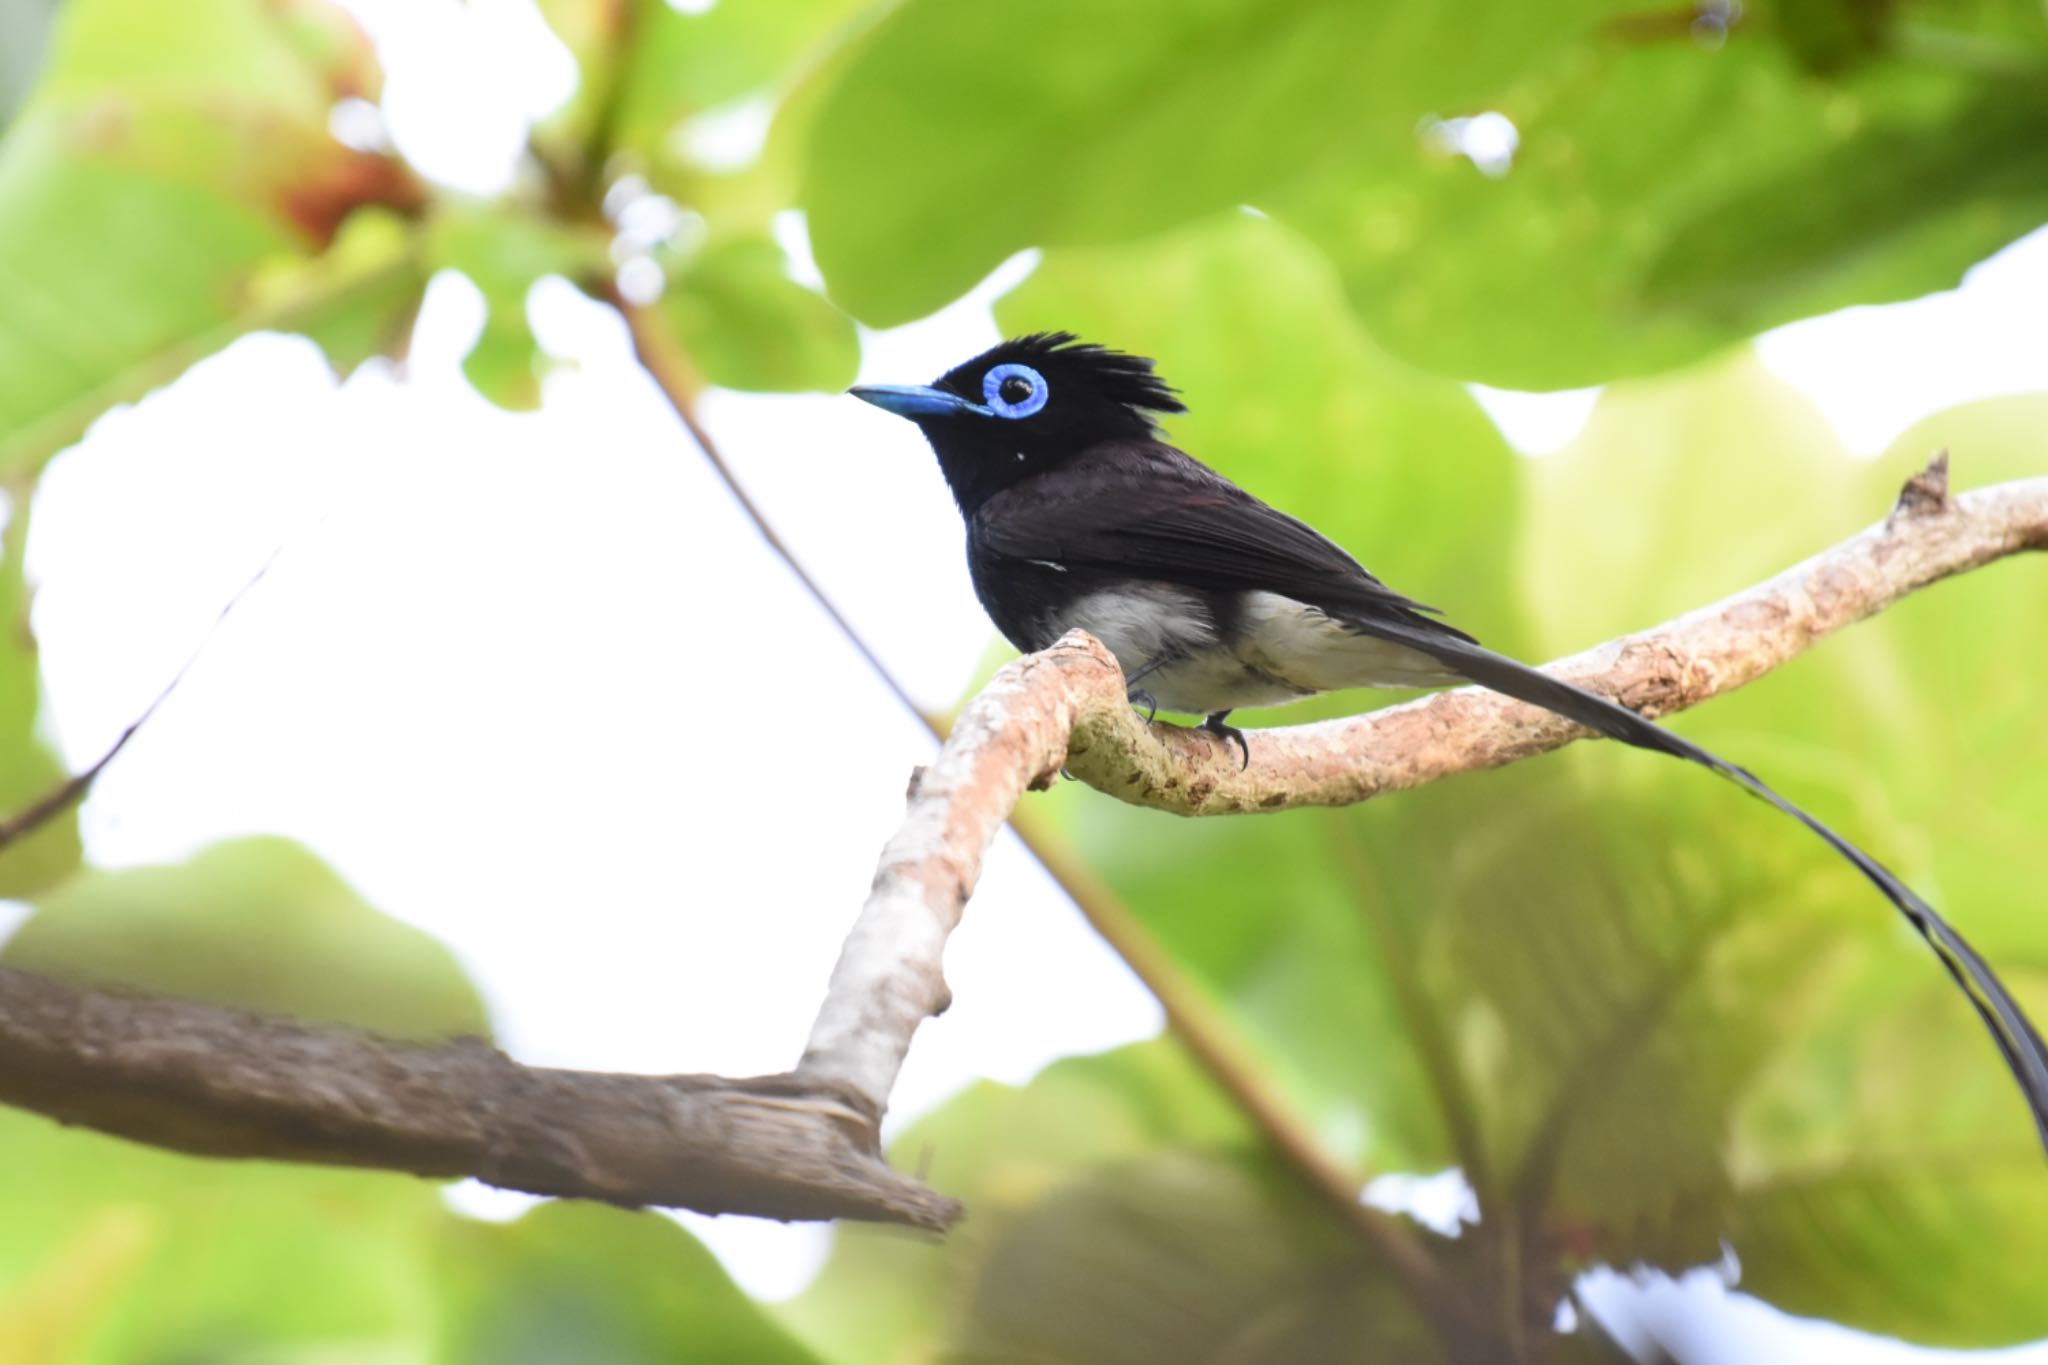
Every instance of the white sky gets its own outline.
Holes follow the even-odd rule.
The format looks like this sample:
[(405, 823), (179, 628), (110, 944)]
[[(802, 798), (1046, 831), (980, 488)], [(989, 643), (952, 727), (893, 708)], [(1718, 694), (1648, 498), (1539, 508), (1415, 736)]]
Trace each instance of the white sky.
[[(253, 569), (282, 544), (275, 567), (222, 628), (179, 691), (102, 779), (83, 814), (91, 860), (104, 867), (173, 860), (224, 837), (259, 831), (291, 835), (329, 860), (377, 905), (450, 943), (487, 995), (505, 1045), (527, 1062), (628, 1070), (763, 1073), (792, 1064), (915, 763), (932, 747), (744, 522), (631, 357), (618, 320), (559, 281), (536, 290), (532, 313), (545, 346), (568, 360), (534, 416), (501, 414), (467, 389), (458, 362), (482, 323), (477, 291), (454, 275), (435, 281), (404, 373), (374, 364), (340, 385), (306, 341), (249, 337), (136, 406), (111, 412), (49, 469), (30, 547), (53, 734), (74, 768), (92, 760), (142, 708)], [(711, 394), (703, 415), (755, 498), (891, 669), (928, 705), (953, 702), (992, 636), (967, 585), (958, 519), (914, 430), (849, 398)], [(976, 1075), (1022, 1082), (1050, 1058), (1152, 1035), (1159, 1010), (1007, 835), (947, 956), (956, 1005), (921, 1031), (896, 1095), (892, 1124), (923, 1113)], [(1873, 452), (1914, 419), (1964, 399), (2048, 383), (2048, 234), (2036, 234), (1949, 295), (1801, 323), (1762, 340), (1764, 361), (1815, 397), (1854, 448)], [(527, 122), (565, 95), (574, 75), (525, 0), (355, 0), (384, 52), (390, 135), (430, 175), (478, 192), (504, 184)], [(1024, 259), (934, 319), (864, 339), (864, 381), (923, 381), (995, 339), (988, 303), (1030, 266)], [(826, 1246), (822, 1228), (687, 1218), (750, 1290), (774, 1297), (803, 1285)], [(1937, 1360), (1903, 1348), (1828, 1349), (1847, 1337), (1739, 1299), (1705, 1319), (1728, 1338), (1719, 1359)], [(1511, 439), (1534, 454), (1561, 446), (1585, 419), (1592, 396), (1487, 393), (1481, 398)], [(1684, 1325), (1726, 1292), (1710, 1275), (1638, 1296), (1653, 1319)], [(728, 118), (718, 138), (745, 146), (759, 111)], [(457, 1202), (492, 1212), (518, 1201), (471, 1188)], [(1608, 1276), (1596, 1292), (1625, 1299), (1634, 1291)]]

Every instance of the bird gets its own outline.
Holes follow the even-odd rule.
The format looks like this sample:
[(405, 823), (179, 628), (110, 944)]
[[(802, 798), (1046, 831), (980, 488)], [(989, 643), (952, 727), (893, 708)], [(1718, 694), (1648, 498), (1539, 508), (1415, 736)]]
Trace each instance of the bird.
[(1251, 743), (1226, 720), (1233, 713), (1342, 689), (1475, 684), (1554, 712), (1625, 744), (1687, 760), (1733, 782), (1811, 831), (1866, 878), (1926, 940), (1979, 1015), (2014, 1075), (2048, 1151), (2048, 1047), (1993, 969), (1937, 911), (1876, 859), (1751, 773), (1605, 697), (1487, 649), (1432, 608), (1391, 589), (1331, 539), (1247, 492), (1165, 440), (1159, 423), (1187, 408), (1149, 359), (1050, 330), (1007, 339), (925, 385), (860, 385), (848, 392), (921, 428), (966, 526), (968, 567), (977, 598), (999, 631), (1021, 652), (1040, 651), (1076, 627), (1094, 636), (1116, 656), (1132, 705), (1191, 714), (1248, 768)]

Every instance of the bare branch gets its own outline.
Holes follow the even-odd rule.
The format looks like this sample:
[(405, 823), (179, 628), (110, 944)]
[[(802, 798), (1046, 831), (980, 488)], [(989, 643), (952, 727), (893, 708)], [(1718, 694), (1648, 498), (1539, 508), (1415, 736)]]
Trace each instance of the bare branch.
[[(1497, 767), (1560, 747), (1591, 732), (1550, 712), (1480, 688), (1464, 688), (1341, 720), (1254, 733), (1249, 768), (1239, 771), (1234, 749), (1203, 731), (1144, 723), (1124, 701), (1121, 674), (1093, 641), (1074, 633), (1048, 652), (1092, 655), (1101, 666), (1067, 672), (1087, 695), (1060, 699), (1078, 717), (1064, 766), (1072, 775), (1121, 800), (1190, 816), (1352, 804), (1475, 769)], [(2023, 550), (2048, 548), (2048, 478), (2023, 480), (1947, 497), (1945, 453), (1910, 482), (1889, 519), (1757, 586), (1657, 627), (1607, 643), (1547, 666), (1545, 670), (1653, 717), (1681, 710), (1752, 681), (1844, 627), (1873, 614), (1920, 587)]]
[(523, 1067), (479, 1039), (421, 1046), (380, 1040), (347, 1028), (305, 1024), (206, 1005), (89, 990), (12, 969), (0, 969), (0, 1102), (172, 1150), (217, 1157), (250, 1157), (388, 1169), (432, 1177), (474, 1176), (501, 1187), (629, 1205), (663, 1205), (791, 1219), (863, 1218), (941, 1229), (958, 1216), (959, 1206), (888, 1168), (866, 1116), (786, 1075), (733, 1081), (709, 1076), (648, 1077)]

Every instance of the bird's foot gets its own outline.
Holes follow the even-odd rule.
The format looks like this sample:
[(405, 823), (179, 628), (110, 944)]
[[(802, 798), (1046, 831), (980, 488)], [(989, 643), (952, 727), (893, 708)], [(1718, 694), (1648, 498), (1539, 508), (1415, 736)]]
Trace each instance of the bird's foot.
[(1127, 702), (1134, 707), (1142, 706), (1146, 711), (1146, 719), (1149, 724), (1156, 718), (1157, 702), (1151, 693), (1142, 689), (1133, 688), (1127, 692)]
[(1247, 739), (1242, 730), (1225, 724), (1228, 710), (1208, 715), (1200, 727), (1229, 743), (1235, 743), (1240, 749), (1242, 756), (1241, 771), (1249, 767), (1249, 748)]

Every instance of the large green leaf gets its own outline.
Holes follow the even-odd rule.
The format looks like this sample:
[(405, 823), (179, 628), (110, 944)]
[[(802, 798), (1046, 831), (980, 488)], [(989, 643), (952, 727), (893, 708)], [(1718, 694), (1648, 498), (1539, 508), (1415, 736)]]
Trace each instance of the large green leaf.
[[(1704, 1240), (1725, 1237), (1743, 1261), (1745, 1287), (1790, 1309), (1927, 1342), (1988, 1346), (2048, 1333), (2048, 1310), (2032, 1283), (2048, 1190), (2025, 1109), (1972, 1014), (1918, 942), (1850, 872), (1784, 822), (1725, 798), (1681, 827), (1698, 865), (1686, 902), (1728, 906), (1694, 956), (1666, 1038), (1641, 1026), (1640, 1060), (1684, 1058), (1685, 1101), (1708, 1093), (1718, 1154), (1688, 1169), (1659, 1157), (1657, 1187), (1614, 1202), (1632, 1165), (1612, 1153), (1588, 1165), (1604, 1204), (1581, 1204), (1608, 1259), (1645, 1255), (1672, 1266), (1699, 1257)], [(1759, 772), (1927, 888), (2038, 1014), (2048, 1003), (2048, 934), (2031, 888), (2048, 884), (2048, 851), (2032, 833), (2048, 815), (2048, 783), (2018, 755), (2048, 750), (2048, 720), (2026, 701), (2048, 660), (2048, 641), (2003, 627), (2031, 610), (2030, 565), (2019, 561), (1932, 588), (1737, 694), (1675, 722), (1698, 740)], [(1875, 467), (1849, 460), (1806, 403), (1740, 359), (1660, 382), (1612, 390), (1574, 446), (1533, 469), (1539, 521), (1525, 540), (1531, 611), (1558, 647), (1653, 620), (1764, 576), (1884, 514), (1900, 481), (1938, 444), (1953, 445), (1966, 482), (2039, 473), (2042, 398), (2004, 399), (1929, 419)], [(1654, 1086), (1580, 1114), (1578, 1128), (1637, 1134)], [(1577, 1220), (1566, 1172), (1544, 1217)], [(1620, 586), (1627, 619), (1602, 620), (1592, 603)], [(1663, 793), (1658, 804), (1697, 811), (1708, 792)], [(1619, 488), (1600, 518), (1570, 518)], [(1644, 1149), (1681, 1151), (1674, 1134)]]
[(341, 1363), (347, 1365), (406, 1365), (429, 1358), (417, 1347), (431, 1323), (430, 1234), (448, 1216), (430, 1185), (406, 1177), (247, 1162), (208, 1162), (158, 1151), (10, 1111), (0, 1111), (0, 1198), (9, 1213), (0, 1228), (0, 1359), (11, 1365), (158, 1365), (165, 1361)]
[(973, 1215), (942, 1242), (846, 1224), (824, 1274), (786, 1313), (822, 1354), (836, 1360), (1163, 1361), (1197, 1358), (1189, 1343), (1232, 1343), (1232, 1360), (1359, 1359), (1432, 1359), (1410, 1306), (1396, 1298), (1343, 1219), (1313, 1204), (1261, 1154), (1244, 1122), (1173, 1044), (1162, 1040), (1054, 1064), (1023, 1089), (983, 1083), (908, 1130), (895, 1145), (893, 1158), (967, 1200)]
[(56, 976), (352, 1025), (396, 1037), (484, 1036), (489, 1030), (482, 1003), (447, 950), (428, 936), (373, 909), (325, 865), (297, 845), (275, 838), (250, 838), (214, 846), (181, 865), (88, 874), (48, 897), (0, 953), (0, 963)]
[(1395, 1360), (1422, 1365), (1447, 1358), (1441, 1342), (1351, 1231), (1265, 1163), (1171, 1150), (1128, 1165), (1104, 1167), (1062, 1187), (1018, 1216), (994, 1240), (957, 1316), (950, 1359), (997, 1365), (1142, 1365), (1204, 1360), (1280, 1365)]
[(852, 382), (859, 363), (859, 342), (853, 323), (826, 299), (789, 278), (782, 250), (771, 241), (756, 237), (725, 241), (671, 262), (671, 273), (659, 306), (697, 368), (709, 382), (731, 388), (764, 391), (837, 390)]
[(1404, 128), (1370, 130), (1273, 198), (1272, 208), (1312, 234), (1341, 267), (1352, 298), (1376, 334), (1397, 353), (1439, 371), (1513, 388), (1570, 387), (1669, 368), (1780, 322), (1852, 303), (1905, 298), (1954, 284), (1967, 267), (2048, 218), (2048, 24), (2014, 6), (1983, 6), (2010, 21), (1923, 56), (1954, 11), (1902, 4), (1892, 16), (1921, 41), (1894, 34), (1883, 57), (1837, 79), (1817, 79), (1779, 29), (1746, 25), (1721, 49), (1620, 30), (1536, 64), (1489, 103), (1512, 119), (1521, 140), (1511, 171), (1490, 177), (1459, 156), (1430, 151)]
[(750, 1365), (805, 1365), (817, 1361), (736, 1287), (708, 1251), (668, 1218), (586, 1204), (556, 1203), (540, 1207), (507, 1226), (451, 1222), (441, 1242), (443, 1318), (431, 1360), (448, 1365), (660, 1365), (684, 1361), (743, 1361)]
[[(39, 800), (53, 793), (69, 776), (40, 732), (41, 688), (37, 646), (30, 619), (31, 592), (25, 575), (25, 553), (31, 509), (28, 499), (16, 497), (0, 504), (0, 623), (0, 819), (23, 817)], [(21, 899), (43, 891), (69, 875), (78, 865), (82, 854), (75, 806), (56, 815), (37, 830), (0, 851), (0, 898)]]
[(909, 0), (878, 21), (814, 117), (802, 193), (819, 261), (836, 301), (873, 326), (903, 322), (942, 305), (1019, 247), (1125, 239), (1254, 199), (1361, 126), (1406, 130), (1421, 116), (1483, 98), (1538, 54), (1573, 39), (1611, 9), (1595, 0), (1566, 5), (1364, 6), (1325, 0), (1256, 4), (1240, 0), (1149, 0), (1105, 6), (1074, 0), (1023, 0), (997, 8), (935, 0)]
[(354, 307), (351, 278), (281, 296), (275, 286), (280, 268), (317, 257), (356, 206), (372, 203), (412, 206), (420, 191), (399, 162), (342, 147), (327, 133), (327, 109), (337, 95), (375, 87), (367, 46), (323, 25), (328, 7), (305, 0), (283, 5), (227, 0), (171, 7), (140, 0), (77, 0), (63, 11), (43, 81), (0, 145), (0, 287), (9, 301), (0, 318), (0, 472), (32, 467), (76, 436), (109, 404), (138, 396), (246, 330), (261, 326), (315, 325), (333, 310)]
[(741, 1293), (690, 1234), (660, 1215), (567, 1204), (545, 1206), (508, 1225), (479, 1224), (448, 1212), (433, 1186), (410, 1177), (249, 1162), (212, 1162), (170, 1154), (14, 1113), (0, 1113), (0, 1195), (9, 1213), (0, 1227), (0, 1360), (9, 1365), (162, 1365), (170, 1361), (262, 1365), (658, 1365), (690, 1359), (796, 1365), (815, 1360)]

